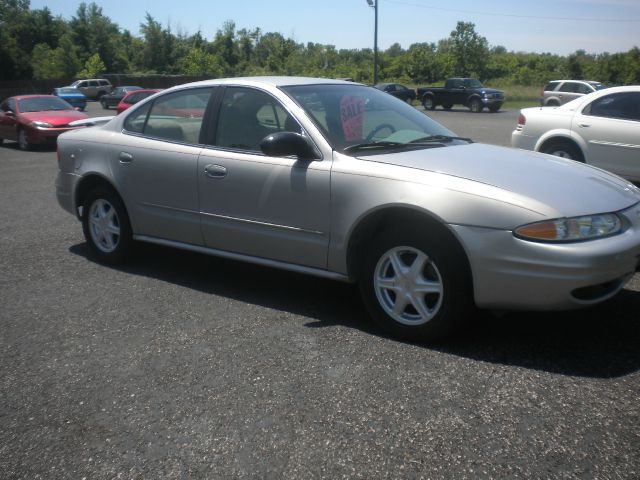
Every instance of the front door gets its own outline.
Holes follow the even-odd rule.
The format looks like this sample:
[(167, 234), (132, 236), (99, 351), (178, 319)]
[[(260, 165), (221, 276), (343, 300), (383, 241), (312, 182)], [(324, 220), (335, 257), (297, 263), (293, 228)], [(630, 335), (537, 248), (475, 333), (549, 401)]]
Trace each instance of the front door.
[(329, 238), (330, 160), (303, 161), (292, 158), (268, 157), (261, 152), (259, 144), (266, 135), (279, 131), (302, 131), (301, 127), (276, 98), (261, 90), (243, 87), (227, 87), (222, 98), (213, 145), (202, 150), (198, 164), (198, 185), (203, 236), (206, 246), (227, 251), (317, 268), (326, 268)]

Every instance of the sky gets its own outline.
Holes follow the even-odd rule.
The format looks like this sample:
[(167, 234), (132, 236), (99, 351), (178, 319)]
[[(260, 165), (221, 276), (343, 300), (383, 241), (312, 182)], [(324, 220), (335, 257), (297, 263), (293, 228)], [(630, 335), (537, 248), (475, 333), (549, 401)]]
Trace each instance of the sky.
[[(378, 47), (383, 50), (398, 42), (405, 50), (413, 43), (434, 42), (449, 37), (459, 20), (474, 23), (476, 32), (486, 38), (491, 46), (502, 46), (511, 51), (518, 51), (567, 55), (581, 49), (593, 54), (625, 52), (635, 46), (640, 46), (640, 0), (541, 0), (534, 2), (458, 0), (454, 2), (439, 2), (435, 0), (378, 0)], [(199, 31), (210, 41), (227, 20), (234, 21), (237, 29), (253, 30), (258, 27), (264, 32), (277, 32), (300, 43), (314, 42), (349, 49), (374, 48), (374, 11), (365, 0), (205, 0), (94, 0), (105, 16), (136, 36), (147, 12), (156, 20), (176, 33), (194, 34)], [(31, 0), (31, 9), (49, 8), (53, 15), (69, 20), (76, 12), (81, 0)]]

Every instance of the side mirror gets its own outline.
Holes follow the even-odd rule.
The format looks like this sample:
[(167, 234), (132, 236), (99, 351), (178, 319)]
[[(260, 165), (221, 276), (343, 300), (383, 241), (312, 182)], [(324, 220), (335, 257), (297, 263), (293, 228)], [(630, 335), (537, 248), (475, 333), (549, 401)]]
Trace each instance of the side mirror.
[(5, 110), (5, 115), (9, 117), (15, 117), (15, 113), (11, 110), (7, 110), (6, 112)]
[(260, 146), (261, 150), (265, 155), (277, 157), (296, 156), (300, 159), (311, 160), (317, 158), (317, 154), (314, 147), (307, 138), (298, 133), (292, 132), (277, 132), (267, 136), (261, 141)]

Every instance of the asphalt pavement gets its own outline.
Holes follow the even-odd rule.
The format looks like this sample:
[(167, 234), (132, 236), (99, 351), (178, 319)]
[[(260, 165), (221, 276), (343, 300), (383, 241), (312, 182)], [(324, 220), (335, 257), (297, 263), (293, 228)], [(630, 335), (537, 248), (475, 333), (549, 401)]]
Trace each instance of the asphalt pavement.
[[(156, 246), (140, 245), (133, 263), (119, 269), (90, 261), (79, 222), (57, 205), (53, 186), (57, 167), (55, 150), (21, 151), (7, 141), (0, 148), (0, 479), (230, 479), (480, 479), (487, 478), (640, 479), (640, 274), (617, 297), (599, 306), (575, 312), (478, 314), (464, 334), (442, 345), (409, 344), (383, 336), (370, 324), (354, 286)], [(461, 135), (506, 146), (518, 112), (475, 114), (459, 110), (429, 114)], [(103, 115), (99, 105), (91, 103), (90, 115)]]

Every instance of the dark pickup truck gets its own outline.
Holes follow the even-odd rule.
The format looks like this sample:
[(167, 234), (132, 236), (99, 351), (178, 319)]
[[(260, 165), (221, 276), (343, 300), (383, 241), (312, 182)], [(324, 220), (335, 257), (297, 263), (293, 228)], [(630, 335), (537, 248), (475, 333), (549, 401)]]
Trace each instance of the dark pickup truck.
[(467, 106), (473, 112), (480, 112), (486, 107), (492, 112), (497, 112), (505, 101), (504, 92), (498, 90), (485, 87), (478, 80), (469, 78), (451, 78), (446, 80), (444, 87), (419, 87), (416, 89), (417, 97), (421, 102), (426, 110), (431, 110), (435, 109), (437, 105), (441, 105), (445, 110), (451, 109), (454, 104), (461, 104)]

